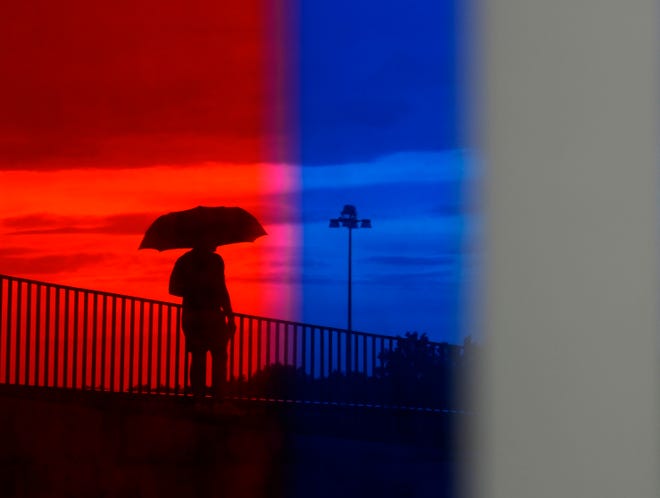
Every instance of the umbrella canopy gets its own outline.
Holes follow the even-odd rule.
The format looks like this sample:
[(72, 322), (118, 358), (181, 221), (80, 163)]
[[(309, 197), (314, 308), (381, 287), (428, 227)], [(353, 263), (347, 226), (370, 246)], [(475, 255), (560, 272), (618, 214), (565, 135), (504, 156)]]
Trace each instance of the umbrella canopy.
[(165, 214), (157, 218), (147, 230), (138, 249), (152, 248), (161, 251), (169, 249), (188, 248), (203, 246), (217, 246), (241, 242), (252, 242), (257, 238), (267, 233), (254, 216), (243, 209), (238, 207), (209, 207), (199, 206), (192, 209)]

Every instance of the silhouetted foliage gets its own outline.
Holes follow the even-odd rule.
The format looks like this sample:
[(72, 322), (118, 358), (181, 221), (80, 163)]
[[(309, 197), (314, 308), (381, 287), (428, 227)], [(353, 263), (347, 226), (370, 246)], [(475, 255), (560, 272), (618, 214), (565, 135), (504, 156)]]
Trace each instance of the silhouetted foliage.
[(249, 380), (243, 378), (230, 381), (229, 390), (235, 392), (239, 392), (244, 395), (251, 396), (267, 396), (282, 399), (300, 399), (307, 391), (306, 386), (309, 382), (309, 378), (301, 369), (291, 365), (285, 365), (278, 363), (268, 366), (252, 375)]
[(416, 405), (427, 405), (447, 407), (451, 406), (454, 368), (459, 360), (459, 349), (455, 346), (446, 343), (436, 344), (430, 342), (427, 335), (407, 332), (404, 337), (399, 337), (395, 349), (383, 351), (379, 356), (384, 365), (379, 370), (379, 375), (382, 381), (388, 397), (393, 403)]
[(409, 333), (397, 339), (394, 348), (382, 351), (379, 356), (379, 365), (369, 371), (373, 376), (363, 372), (335, 370), (322, 377), (313, 375), (302, 368), (278, 363), (266, 366), (248, 378), (232, 379), (228, 386), (228, 393), (259, 397), (271, 397), (281, 399), (295, 399), (416, 406), (442, 408), (457, 408), (453, 390), (454, 382), (467, 360), (461, 353), (462, 348), (446, 343), (439, 344), (430, 342), (426, 334)]

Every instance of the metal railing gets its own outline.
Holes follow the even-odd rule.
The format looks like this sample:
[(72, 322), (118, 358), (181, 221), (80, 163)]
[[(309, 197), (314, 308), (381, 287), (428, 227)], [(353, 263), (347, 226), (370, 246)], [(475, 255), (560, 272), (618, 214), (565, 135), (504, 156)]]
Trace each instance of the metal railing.
[[(188, 392), (188, 360), (180, 327), (181, 305), (173, 303), (0, 275), (0, 384), (118, 392), (184, 394)], [(234, 396), (281, 397), (315, 401), (383, 401), (387, 396), (373, 384), (386, 368), (385, 353), (395, 350), (401, 338), (346, 330), (236, 313), (238, 329), (228, 346), (228, 386)], [(462, 347), (443, 343), (428, 343), (451, 364), (462, 354)]]

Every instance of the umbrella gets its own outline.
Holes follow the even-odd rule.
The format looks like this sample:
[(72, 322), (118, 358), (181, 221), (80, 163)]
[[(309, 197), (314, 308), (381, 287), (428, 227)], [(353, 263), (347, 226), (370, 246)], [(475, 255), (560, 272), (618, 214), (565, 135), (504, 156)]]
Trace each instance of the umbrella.
[(138, 249), (152, 248), (161, 251), (169, 249), (186, 248), (212, 245), (217, 246), (241, 242), (252, 242), (257, 238), (267, 234), (255, 217), (240, 207), (209, 207), (199, 206), (192, 209), (165, 214), (157, 218), (147, 230)]

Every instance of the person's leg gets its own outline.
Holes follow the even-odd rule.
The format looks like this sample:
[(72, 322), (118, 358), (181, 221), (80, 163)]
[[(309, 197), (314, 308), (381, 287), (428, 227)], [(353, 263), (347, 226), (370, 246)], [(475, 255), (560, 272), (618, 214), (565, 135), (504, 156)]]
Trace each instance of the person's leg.
[(227, 342), (222, 342), (224, 343), (215, 346), (212, 350), (212, 360), (213, 364), (212, 367), (213, 389), (214, 395), (219, 401), (225, 395), (225, 391), (227, 375), (227, 363), (228, 359), (227, 348)]
[(193, 348), (191, 351), (190, 376), (190, 381), (192, 392), (194, 397), (200, 398), (204, 396), (205, 392), (206, 357), (207, 353), (205, 349), (199, 348)]

